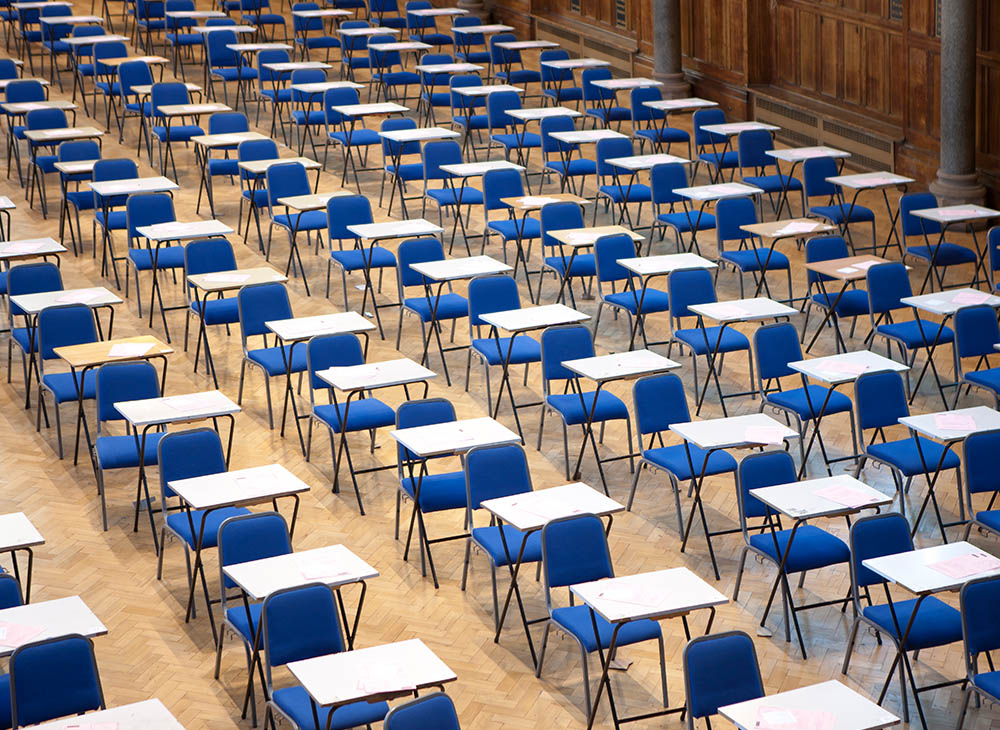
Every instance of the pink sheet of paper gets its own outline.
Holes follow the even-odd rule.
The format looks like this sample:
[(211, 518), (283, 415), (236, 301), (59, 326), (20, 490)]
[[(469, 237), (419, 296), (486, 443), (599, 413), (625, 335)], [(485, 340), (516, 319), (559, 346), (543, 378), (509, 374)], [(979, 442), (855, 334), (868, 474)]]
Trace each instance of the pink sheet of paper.
[(814, 494), (829, 500), (846, 506), (852, 508), (856, 508), (875, 503), (878, 499), (850, 486), (834, 484), (815, 491)]
[(976, 429), (977, 425), (975, 419), (971, 416), (965, 414), (953, 413), (941, 413), (935, 415), (935, 423), (936, 427), (943, 430), (962, 431), (972, 431)]
[(836, 717), (831, 713), (823, 710), (793, 709), (763, 705), (758, 708), (757, 718), (753, 727), (757, 730), (833, 730), (836, 723)]
[(989, 554), (980, 552), (976, 552), (958, 556), (929, 565), (929, 567), (952, 578), (960, 579), (1000, 569), (1000, 560)]
[(400, 691), (410, 691), (416, 688), (405, 674), (400, 666), (391, 664), (382, 666), (365, 666), (357, 677), (356, 684), (357, 689), (372, 695)]
[(883, 262), (872, 260), (868, 260), (852, 264), (854, 267), (861, 270), (866, 270), (870, 268)]
[(332, 561), (328, 560), (316, 560), (308, 563), (300, 568), (300, 573), (305, 580), (314, 580), (334, 578), (344, 576), (348, 574), (343, 567)]
[(118, 730), (119, 726), (117, 722), (104, 722), (100, 723), (91, 723), (71, 724), (63, 726), (63, 730)]
[(784, 443), (785, 430), (779, 427), (767, 426), (751, 426), (746, 429), (744, 433), (744, 438), (748, 443), (765, 444), (774, 444), (776, 445)]
[(822, 363), (822, 370), (830, 372), (841, 373), (855, 375), (859, 375), (867, 371), (869, 366), (864, 364), (841, 360), (833, 359), (826, 362)]
[(944, 210), (940, 210), (939, 214), (942, 218), (949, 219), (965, 218), (980, 215), (979, 211), (975, 208), (967, 207), (963, 207)]
[(738, 305), (726, 304), (720, 304), (713, 308), (716, 316), (723, 319), (732, 318), (740, 318), (745, 316), (748, 314), (748, 310)]
[(641, 591), (629, 585), (617, 585), (615, 586), (610, 586), (599, 594), (598, 597), (609, 601), (647, 608), (655, 608), (663, 603), (663, 597), (652, 592), (645, 591)]
[(989, 301), (990, 295), (986, 293), (975, 291), (962, 291), (955, 294), (952, 299), (952, 303), (958, 305), (970, 305), (979, 304)]
[(30, 641), (43, 632), (41, 627), (30, 626), (0, 621), (0, 645), (7, 647), (16, 648)]

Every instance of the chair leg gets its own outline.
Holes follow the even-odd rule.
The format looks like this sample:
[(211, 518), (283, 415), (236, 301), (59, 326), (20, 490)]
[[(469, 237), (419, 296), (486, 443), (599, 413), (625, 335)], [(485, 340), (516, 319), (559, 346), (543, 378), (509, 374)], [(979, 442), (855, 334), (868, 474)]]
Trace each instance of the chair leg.
[(842, 674), (847, 675), (849, 664), (853, 651), (856, 640), (858, 629), (861, 621), (856, 617), (853, 622), (849, 637), (842, 668)]
[(549, 635), (551, 627), (551, 621), (547, 621), (545, 625), (536, 668), (536, 678), (540, 678), (541, 674)]
[(733, 600), (734, 602), (738, 600), (739, 590), (740, 590), (746, 558), (749, 551), (748, 547), (744, 546), (741, 552), (736, 582), (734, 587)]

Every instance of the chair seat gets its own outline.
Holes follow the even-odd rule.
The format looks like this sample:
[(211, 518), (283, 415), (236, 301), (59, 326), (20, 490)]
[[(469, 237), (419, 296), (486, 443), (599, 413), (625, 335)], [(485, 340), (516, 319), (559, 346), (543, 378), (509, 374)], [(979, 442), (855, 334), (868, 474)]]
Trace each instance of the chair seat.
[(609, 123), (630, 121), (631, 117), (631, 113), (629, 109), (619, 106), (613, 106), (609, 108), (598, 107), (585, 108), (585, 115), (591, 117), (602, 120), (605, 124)]
[(168, 44), (179, 46), (194, 46), (202, 44), (202, 36), (198, 33), (167, 33), (165, 36)]
[[(525, 534), (509, 525), (474, 528), (471, 533), (472, 539), (482, 550), (488, 554), (494, 565), (499, 566), (513, 565), (517, 560)], [(522, 563), (535, 563), (541, 561), (541, 531), (536, 530), (528, 534), (521, 560)], [(503, 547), (506, 542), (506, 551)], [(501, 529), (503, 533), (501, 538)]]
[(788, 257), (780, 251), (772, 250), (768, 259), (769, 249), (765, 247), (758, 247), (750, 249), (720, 252), (720, 259), (732, 264), (744, 272), (759, 271), (765, 268), (765, 262), (767, 271), (788, 269), (790, 265)]
[[(1000, 671), (992, 671), (974, 674), (972, 678), (972, 683), (978, 688), (982, 690), (994, 698), (1000, 698)], [(0, 710), (0, 722), (2, 722), (2, 710)]]
[(585, 423), (590, 412), (593, 407), (593, 422), (599, 422), (613, 420), (627, 420), (629, 416), (627, 407), (624, 402), (612, 393), (602, 390), (597, 397), (596, 408), (594, 404), (594, 392), (583, 392), (582, 397), (576, 393), (546, 395), (545, 400), (546, 404), (561, 415), (567, 425), (579, 425)]
[(70, 191), (66, 193), (66, 198), (67, 202), (79, 211), (93, 210), (95, 207), (95, 198), (93, 192), (88, 190), (81, 190), (79, 191)]
[(986, 510), (975, 513), (975, 520), (995, 532), (1000, 533), (1000, 509), (995, 509), (993, 510)]
[[(869, 445), (865, 451), (876, 459), (894, 466), (907, 477), (933, 472), (941, 460), (945, 446), (937, 442), (918, 436), (919, 442), (919, 452), (916, 439), (910, 438)], [(942, 471), (960, 467), (960, 458), (949, 449), (942, 463)]]
[[(24, 353), (28, 353), (32, 348), (25, 328), (15, 328), (11, 333), (11, 339)], [(34, 348), (37, 352), (38, 344), (37, 332), (36, 332)]]
[[(202, 530), (202, 521), (205, 511), (192, 509), (190, 522), (186, 512), (176, 512), (168, 514), (166, 521), (168, 528), (183, 540), (191, 550), (195, 550), (197, 543), (197, 533)], [(232, 507), (226, 507), (220, 509), (212, 510), (207, 513), (202, 534), (201, 547), (206, 548), (213, 548), (218, 546), (218, 532), (221, 525), (225, 520), (234, 517), (251, 514), (246, 508)], [(190, 529), (193, 522), (194, 532)]]
[(423, 179), (423, 167), (422, 163), (406, 163), (398, 166), (391, 164), (385, 165), (385, 171), (390, 175), (398, 177), (405, 181), (414, 181)]
[(331, 259), (346, 271), (363, 270), (370, 256), (370, 268), (394, 268), (396, 264), (396, 259), (392, 252), (385, 248), (376, 245), (373, 251), (366, 249), (347, 250), (341, 251), (333, 250), (330, 254)]
[(482, 192), (476, 188), (467, 186), (463, 189), (459, 188), (454, 189), (450, 188), (427, 189), (424, 194), (435, 201), (440, 207), (459, 205), (459, 198), (460, 196), (462, 205), (482, 205), (484, 201)]
[[(924, 599), (919, 607), (904, 648), (908, 651), (946, 645), (962, 641), (961, 615), (959, 611), (933, 596)], [(901, 639), (901, 632), (896, 631), (892, 613), (893, 610), (903, 632), (910, 621), (917, 599), (910, 599), (902, 601), (894, 601), (892, 611), (888, 605), (869, 606), (863, 609), (863, 615), (896, 639)]]
[(406, 71), (392, 71), (390, 72), (382, 72), (375, 75), (382, 85), (393, 87), (394, 86), (419, 85), (420, 81), (419, 73)]
[(211, 75), (217, 77), (226, 82), (241, 80), (254, 80), (258, 78), (257, 70), (249, 66), (244, 66), (237, 67), (224, 67), (211, 69)]
[(633, 315), (636, 315), (641, 300), (643, 314), (669, 311), (669, 295), (662, 290), (647, 288), (644, 294), (641, 290), (617, 292), (605, 295), (602, 298), (609, 303), (624, 309)]
[(470, 130), (480, 130), (488, 128), (488, 118), (486, 114), (473, 114), (468, 117), (461, 115), (453, 115), (452, 120), (452, 124)]
[(262, 603), (251, 603), (249, 606), (249, 617), (247, 614), (247, 609), (245, 605), (238, 605), (231, 608), (227, 609), (225, 619), (242, 637), (246, 643), (253, 643), (255, 632), (261, 616), (263, 605)]
[(773, 175), (753, 176), (749, 176), (742, 178), (745, 184), (756, 186), (768, 193), (780, 193), (784, 190), (793, 191), (797, 191), (802, 190), (802, 183), (796, 178), (782, 174), (771, 174)]
[(835, 225), (842, 225), (846, 223), (871, 222), (876, 218), (872, 210), (864, 206), (856, 205), (852, 208), (849, 204), (837, 205), (811, 206), (808, 210), (810, 215), (824, 219)]
[(355, 146), (367, 146), (381, 144), (377, 131), (365, 128), (356, 128), (349, 134), (341, 131), (329, 132), (329, 138), (341, 144)]
[(191, 302), (189, 306), (191, 311), (200, 317), (204, 310), (205, 325), (234, 324), (239, 322), (238, 301), (236, 297), (209, 299), (204, 302), (200, 300), (196, 302)]
[[(416, 479), (420, 486), (419, 509), (425, 513), (455, 509), (465, 509), (467, 502), (467, 496), (464, 471), (439, 474), (428, 474)], [(414, 495), (414, 482), (407, 477), (401, 480), (401, 488), (412, 499)]]
[(541, 83), (541, 75), (539, 71), (531, 69), (513, 69), (508, 72), (501, 72), (494, 74), (500, 83), (513, 85), (535, 83)]
[[(596, 621), (602, 649), (609, 648), (614, 626), (584, 605), (571, 606), (556, 608), (551, 611), (551, 619), (557, 626), (571, 634), (583, 645), (588, 654), (595, 651), (599, 648), (594, 633), (592, 615)], [(625, 646), (661, 637), (661, 626), (655, 621), (645, 619), (625, 623), (618, 632), (616, 639), (616, 646)]]
[(937, 340), (938, 344), (947, 344), (952, 342), (954, 337), (952, 329), (943, 327), (938, 335), (940, 324), (927, 320), (916, 319), (907, 321), (876, 326), (876, 333), (902, 343), (908, 349), (928, 347)]
[(702, 162), (714, 167), (724, 169), (735, 168), (739, 166), (738, 153), (734, 150), (730, 150), (723, 153), (713, 152), (707, 152), (699, 154), (698, 159)]
[(406, 298), (403, 303), (404, 308), (416, 314), (425, 322), (429, 322), (436, 313), (436, 320), (456, 319), (468, 316), (468, 303), (464, 296), (453, 293), (444, 293), (439, 297), (435, 296), (427, 297), (428, 296)]
[(10, 679), (9, 674), (0, 674), (0, 728), (7, 728), (11, 727), (12, 720), (10, 702)]
[(693, 350), (696, 355), (705, 355), (712, 350), (722, 353), (744, 350), (749, 350), (749, 342), (746, 336), (730, 327), (726, 327), (722, 332), (720, 340), (720, 327), (714, 326), (705, 328), (695, 328), (678, 330), (674, 332), (674, 338), (685, 344)]
[(435, 46), (439, 46), (453, 45), (454, 41), (452, 37), (444, 33), (438, 32), (427, 32), (422, 35), (415, 33), (410, 34), (410, 40), (416, 42), (423, 42)]
[(653, 128), (635, 129), (634, 136), (651, 141), (655, 143), (663, 143), (667, 144), (676, 143), (686, 143), (690, 141), (690, 136), (685, 130), (667, 126), (664, 128)]
[(558, 102), (572, 102), (581, 101), (583, 97), (583, 93), (582, 88), (577, 86), (566, 85), (561, 88), (547, 88), (542, 91), (543, 95), (553, 99)]
[(573, 263), (570, 265), (570, 255), (562, 256), (545, 256), (545, 267), (553, 270), (562, 277), (566, 269), (567, 264), (569, 264), (569, 276), (595, 276), (597, 273), (597, 264), (594, 259), (594, 254), (590, 253), (578, 254), (573, 258)]
[(465, 53), (456, 53), (457, 60), (467, 63), (478, 64), (489, 64), (491, 60), (491, 55), (489, 51), (472, 51)]
[(313, 705), (309, 695), (301, 685), (273, 690), (272, 703), (292, 720), (299, 730), (341, 730), (368, 725), (382, 721), (389, 709), (386, 701), (371, 703), (361, 701), (342, 706), (333, 711), (331, 720), (329, 712), (319, 709), (318, 714), (320, 725), (316, 725), (313, 713)]
[(309, 37), (305, 39), (300, 38), (296, 38), (295, 42), (303, 45), (308, 49), (320, 49), (341, 48), (340, 40), (331, 36), (323, 36)]
[[(765, 401), (776, 406), (795, 412), (801, 420), (813, 420), (822, 412), (824, 416), (840, 413), (849, 413), (852, 409), (852, 401), (847, 395), (820, 385), (811, 384), (805, 387), (770, 393), (766, 396)], [(829, 401), (825, 400), (829, 393)], [(826, 408), (822, 408), (826, 401)]]
[(446, 107), (450, 106), (450, 92), (444, 91), (446, 92), (423, 92), (421, 95), (421, 99), (426, 103), (430, 103), (431, 106), (438, 107)]
[(964, 379), (969, 382), (979, 385), (996, 393), (1000, 393), (1000, 367), (997, 367), (988, 369), (975, 371), (969, 371), (964, 374)]
[(598, 189), (599, 194), (608, 197), (615, 203), (646, 203), (651, 201), (651, 190), (649, 186), (641, 183), (636, 183), (631, 185), (625, 184), (601, 185)]
[(529, 132), (522, 134), (510, 133), (492, 134), (491, 139), (508, 150), (515, 149), (537, 148), (541, 146), (541, 138), (539, 134)]
[(692, 231), (713, 230), (716, 226), (716, 220), (713, 214), (703, 213), (699, 216), (697, 212), (693, 212), (690, 214), (683, 212), (669, 212), (658, 214), (657, 220), (675, 229), (681, 233), (688, 233)]
[[(175, 246), (160, 246), (156, 258), (156, 264), (158, 269), (184, 268), (184, 247), (180, 245)], [(140, 271), (148, 271), (153, 269), (153, 256), (157, 249), (133, 248), (128, 250), (128, 258), (136, 269)]]
[[(201, 127), (193, 124), (187, 125), (171, 125), (169, 139), (172, 142), (184, 142), (189, 141), (191, 137), (203, 135), (204, 133)], [(164, 126), (152, 126), (153, 134), (161, 141), (167, 141), (167, 128)]]
[(233, 158), (208, 159), (208, 171), (211, 176), (234, 176), (239, 174), (238, 164), (238, 160)]
[[(80, 380), (77, 374), (70, 372), (46, 373), (42, 379), (42, 384), (52, 395), (57, 404), (78, 400), (78, 387)], [(84, 399), (96, 399), (96, 370), (88, 370), (83, 379), (82, 395)]]
[[(94, 444), (100, 469), (134, 468), (139, 466), (139, 458), (137, 450), (137, 440), (131, 435), (122, 435), (118, 436), (99, 436)], [(156, 466), (158, 457), (157, 449), (160, 440), (165, 434), (160, 432), (149, 432), (146, 437), (142, 463), (146, 466)]]
[[(288, 357), (288, 346), (275, 346), (248, 351), (246, 355), (247, 359), (263, 368), (268, 376), (285, 375), (287, 370), (285, 362)], [(291, 373), (304, 372), (307, 368), (306, 348), (299, 347), (292, 349), (291, 368)]]
[(545, 163), (545, 169), (551, 170), (562, 176), (587, 176), (596, 175), (597, 171), (597, 166), (594, 160), (582, 158), (575, 158), (570, 161), (568, 165), (563, 160), (551, 160)]
[(725, 450), (716, 450), (709, 455), (707, 465), (705, 463), (706, 451), (692, 444), (678, 444), (645, 450), (641, 454), (643, 459), (670, 472), (679, 481), (687, 481), (700, 476), (704, 467), (706, 476), (735, 472), (737, 465), (735, 458)]
[(930, 245), (908, 246), (905, 252), (907, 256), (911, 256), (930, 263), (933, 259), (934, 266), (947, 266), (976, 263), (978, 259), (976, 252), (962, 245), (947, 242), (943, 242), (938, 246)]
[[(850, 555), (849, 547), (839, 538), (815, 526), (806, 524), (799, 527), (792, 540), (785, 566), (785, 573), (794, 573), (848, 562)], [(777, 530), (773, 535), (768, 531), (750, 536), (749, 542), (751, 547), (767, 556), (776, 563), (779, 563), (787, 548), (792, 529)]]
[(504, 241), (510, 241), (517, 240), (519, 236), (523, 240), (541, 238), (541, 230), (540, 221), (535, 218), (529, 217), (525, 219), (515, 219), (497, 220), (489, 222), (487, 228), (492, 231), (500, 235)]
[[(395, 421), (395, 413), (391, 407), (375, 398), (370, 397), (352, 401), (347, 416), (347, 432), (364, 431), (394, 425)], [(344, 403), (313, 406), (313, 415), (327, 425), (336, 433), (342, 432), (343, 415), (345, 407)]]
[[(292, 90), (288, 88), (280, 88), (278, 89), (261, 89), (259, 92), (261, 97), (275, 103), (283, 104), (292, 102)], [(298, 110), (293, 111), (293, 120), (295, 114)]]
[(851, 317), (869, 314), (870, 309), (867, 290), (851, 289), (843, 293), (837, 301), (837, 294), (833, 293), (824, 294), (820, 293), (812, 295), (812, 300), (822, 307), (828, 309), (835, 300), (837, 304), (835, 314), (841, 317)]
[[(292, 111), (291, 117), (293, 122), (297, 125), (324, 125), (326, 121), (325, 111), (321, 110), (299, 110), (297, 109)], [(280, 101), (284, 101), (279, 98)]]
[(273, 223), (290, 231), (294, 230), (297, 231), (325, 230), (328, 225), (326, 210), (310, 210), (299, 213), (280, 214), (273, 216)]
[(276, 24), (285, 25), (285, 20), (282, 15), (275, 13), (263, 13), (259, 14), (251, 13), (241, 15), (241, 22), (248, 25), (259, 24)]
[(520, 335), (513, 338), (513, 346), (511, 347), (511, 337), (499, 337), (499, 347), (495, 338), (478, 338), (471, 341), (470, 346), (474, 351), (481, 355), (488, 365), (493, 366), (501, 365), (504, 359), (510, 351), (509, 364), (520, 364), (540, 362), (541, 358), (541, 351), (539, 342), (527, 335)]

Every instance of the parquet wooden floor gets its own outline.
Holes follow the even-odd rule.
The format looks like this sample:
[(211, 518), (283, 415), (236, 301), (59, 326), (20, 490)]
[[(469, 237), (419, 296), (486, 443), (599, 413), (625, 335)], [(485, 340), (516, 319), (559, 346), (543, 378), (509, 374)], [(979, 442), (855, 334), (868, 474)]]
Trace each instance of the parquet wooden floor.
[[(212, 679), (213, 646), (205, 615), (186, 625), (182, 619), (186, 588), (181, 546), (168, 542), (163, 581), (155, 580), (155, 557), (147, 523), (131, 531), (133, 473), (108, 476), (110, 530), (102, 533), (93, 473), (86, 459), (78, 466), (56, 457), (54, 428), (35, 433), (33, 412), (24, 411), (20, 369), (15, 366), (14, 383), (0, 385), (0, 461), (3, 465), (0, 513), (23, 509), (45, 535), (47, 543), (37, 551), (34, 591), (36, 601), (79, 593), (110, 629), (96, 644), (108, 704), (120, 704), (158, 696), (190, 730), (250, 727), (238, 715), (245, 673), (243, 655), (235, 642), (227, 641), (221, 681)], [(305, 463), (293, 434), (285, 438), (268, 428), (261, 375), (251, 372), (237, 428), (232, 464), (235, 468), (278, 461), (314, 487), (303, 500), (294, 542), (297, 550), (343, 542), (382, 573), (370, 585), (359, 637), (360, 646), (419, 636), (457, 672), (460, 680), (449, 687), (464, 726), (472, 730), (507, 728), (579, 728), (585, 725), (579, 657), (572, 642), (553, 636), (542, 679), (535, 679), (523, 635), (512, 615), (499, 645), (492, 642), (489, 580), (484, 557), (474, 555), (468, 591), (459, 590), (464, 550), (462, 543), (443, 543), (434, 549), (441, 586), (436, 591), (414, 562), (402, 562), (402, 545), (391, 538), (396, 484), (392, 470), (361, 479), (368, 515), (359, 517), (352, 493), (331, 494), (331, 458), (325, 436), (315, 437), (312, 463)], [(863, 631), (847, 678), (839, 674), (850, 622), (835, 608), (823, 608), (801, 616), (810, 658), (803, 662), (776, 614), (767, 622), (775, 636), (755, 638), (767, 691), (774, 692), (833, 677), (870, 696), (876, 695), (892, 657)], [(634, 511), (616, 518), (609, 542), (619, 574), (685, 565), (707, 579), (711, 577), (704, 541), (697, 534), (687, 552), (681, 555), (671, 496), (663, 477), (643, 476)], [(657, 701), (657, 659), (653, 647), (634, 647), (623, 653), (635, 663), (612, 679), (625, 712), (642, 711)], [(739, 602), (720, 608), (715, 630), (742, 629), (753, 635), (774, 571), (750, 559)], [(535, 448), (537, 409), (521, 412), (534, 485), (540, 487), (565, 483), (558, 427), (549, 424), (539, 452)], [(429, 393), (452, 400), (461, 418), (485, 414), (486, 404), (482, 372), (474, 368), (469, 393), (462, 390), (463, 353), (449, 355), (453, 386), (438, 377)], [(289, 284), (296, 315), (340, 311), (342, 301), (336, 280), (329, 301), (321, 295), (326, 253), (302, 250), (314, 295), (306, 298), (300, 279)], [(192, 373), (193, 354), (182, 352), (183, 315), (169, 314), (176, 351), (170, 358), (167, 393), (180, 393), (212, 387), (204, 372)], [(14, 237), (56, 236), (57, 220), (29, 209), (15, 178), (0, 182), (0, 192), (16, 201)], [(210, 331), (222, 390), (235, 398), (240, 364), (239, 336)], [(924, 652), (916, 664), (919, 677), (928, 682), (964, 674), (960, 646)], [(176, 146), (181, 191), (175, 196), (178, 220), (192, 220), (198, 181), (192, 150)], [(89, 253), (89, 215), (84, 222), (88, 252), (81, 257), (63, 256), (62, 269), (66, 286), (110, 285)], [(735, 525), (736, 497), (730, 478), (718, 478), (705, 488), (711, 525)], [(679, 658), (685, 641), (679, 622), (664, 623), (671, 699), (677, 703), (684, 694)], [(800, 594), (802, 598), (842, 596), (849, 584), (846, 566), (811, 574)], [(923, 695), (931, 728), (952, 727), (961, 691), (951, 688)], [(722, 576), (718, 589), (731, 595), (742, 541), (737, 534), (715, 540)], [(598, 352), (619, 351), (628, 345), (625, 324), (605, 315), (596, 339)], [(147, 333), (133, 295), (116, 315), (116, 335)], [(216, 181), (217, 216), (235, 226), (239, 187)], [(360, 447), (354, 449), (359, 465), (392, 463), (396, 453), (389, 435), (381, 432), (373, 457)], [(850, 429), (843, 417), (826, 420), (823, 432), (835, 453), (847, 453)], [(624, 501), (632, 479), (625, 461), (607, 466), (611, 495)], [(123, 146), (110, 134), (104, 139), (104, 157), (135, 157), (136, 127), (130, 123)], [(727, 360), (722, 383), (730, 389), (746, 383), (746, 359), (735, 355)], [(1000, 728), (1000, 712), (987, 707), (971, 710), (966, 728)], [(522, 583), (529, 616), (544, 614), (541, 588), (527, 576)], [(246, 247), (232, 236), (240, 266), (263, 265), (254, 240)], [(428, 519), (432, 535), (461, 529), (461, 516), (448, 514)], [(392, 341), (373, 338), (368, 357), (371, 362), (397, 356)], [(953, 477), (945, 475), (938, 491), (949, 514), (958, 510)], [(419, 328), (404, 326), (401, 353), (419, 357)], [(626, 450), (623, 428), (609, 428), (603, 451), (620, 454)], [(926, 382), (912, 410), (937, 410), (941, 403)], [(891, 492), (891, 477), (884, 471), (868, 468), (862, 478), (878, 488)], [(796, 291), (805, 290), (802, 253), (785, 247), (792, 258)], [(718, 287), (720, 299), (739, 295), (733, 273), (721, 273)], [(520, 399), (537, 396), (541, 389), (537, 367), (518, 391)], [(322, 176), (320, 191), (339, 188), (339, 157)], [(377, 203), (378, 175), (363, 174), (364, 191)], [(732, 400), (729, 405), (736, 414), (757, 411), (758, 401)], [(274, 263), (284, 263), (286, 241), (275, 235)], [(899, 713), (898, 683), (893, 682), (886, 708)], [(935, 545), (936, 535), (925, 522), (917, 542)], [(943, 372), (951, 373), (950, 352), (942, 348), (937, 357)], [(57, 181), (49, 180), (50, 211), (58, 209)], [(823, 335), (814, 353), (833, 352), (833, 338)], [(584, 459), (584, 479), (597, 484), (593, 460)], [(181, 301), (180, 288), (168, 283), (164, 291), (169, 302)], [(651, 335), (665, 335), (663, 318), (650, 319)], [(382, 299), (395, 295), (394, 277), (387, 274)], [(384, 317), (394, 335), (397, 314), (386, 308)], [(593, 315), (597, 303), (577, 298), (578, 306)], [(996, 551), (995, 540), (973, 535), (974, 541)], [(925, 487), (917, 484), (908, 500), (917, 505)], [(265, 112), (255, 128), (267, 133), (271, 121)], [(722, 415), (711, 397), (704, 417)], [(681, 373), (690, 387), (690, 362), (685, 358)], [(218, 567), (210, 555), (208, 575), (217, 581)], [(655, 726), (681, 727), (676, 715)], [(846, 537), (843, 523), (823, 525)], [(152, 174), (146, 157), (139, 159), (142, 174)], [(482, 217), (475, 211), (470, 230), (480, 229)], [(611, 725), (605, 703), (598, 724)], [(350, 288), (351, 305), (357, 307), (361, 293)], [(467, 333), (462, 322), (455, 338), (464, 342)], [(625, 385), (611, 389), (631, 401)], [(654, 251), (672, 252), (672, 245), (656, 244)], [(704, 617), (695, 617), (692, 626), (701, 631)], [(822, 473), (814, 456), (810, 474)], [(491, 244), (486, 252), (500, 256), (499, 246)], [(986, 403), (974, 393), (965, 403)], [(377, 220), (388, 217), (385, 209), (376, 209)], [(103, 113), (92, 123), (104, 127)], [(91, 123), (80, 111), (78, 123)], [(859, 336), (849, 346), (863, 347)]]

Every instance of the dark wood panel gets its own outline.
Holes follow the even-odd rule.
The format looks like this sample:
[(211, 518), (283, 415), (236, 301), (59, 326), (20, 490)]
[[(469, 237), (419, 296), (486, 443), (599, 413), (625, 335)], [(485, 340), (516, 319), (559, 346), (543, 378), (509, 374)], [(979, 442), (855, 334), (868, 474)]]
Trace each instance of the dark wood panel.
[(802, 88), (809, 90), (817, 90), (819, 86), (819, 75), (818, 68), (821, 51), (825, 46), (821, 46), (822, 40), (819, 33), (819, 18), (816, 13), (805, 10), (799, 10), (797, 28), (798, 43), (796, 56), (799, 62), (799, 83)]
[(982, 154), (1000, 157), (1000, 116), (996, 112), (997, 100), (1000, 100), (1000, 57), (991, 63), (979, 63), (977, 70), (977, 84), (978, 94), (977, 115), (977, 148)]

